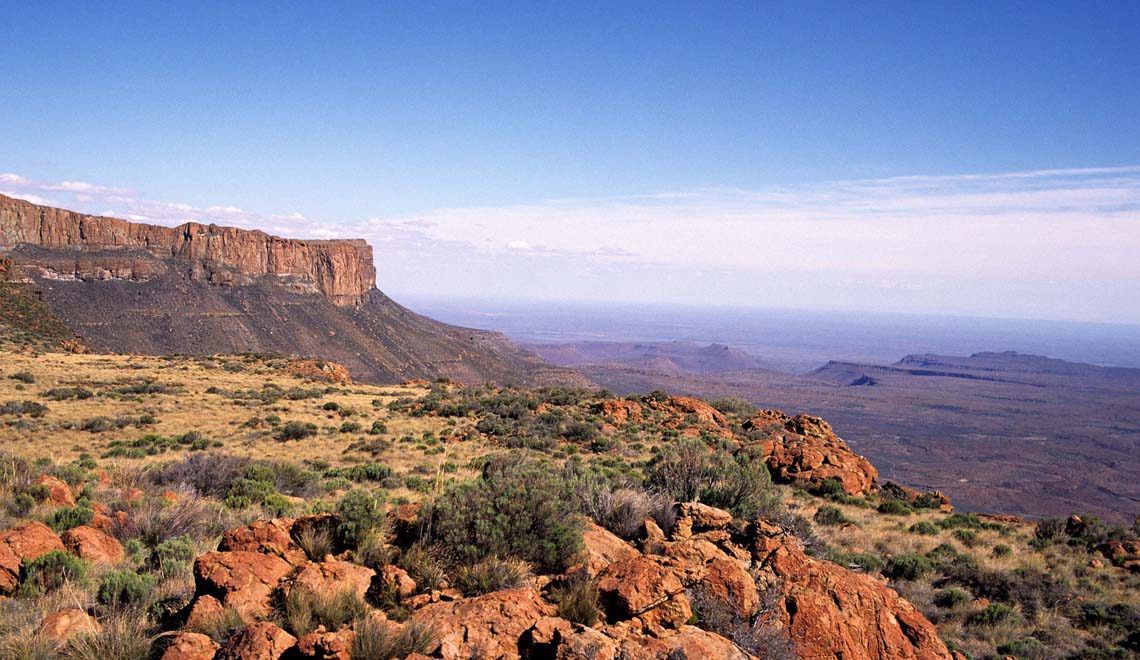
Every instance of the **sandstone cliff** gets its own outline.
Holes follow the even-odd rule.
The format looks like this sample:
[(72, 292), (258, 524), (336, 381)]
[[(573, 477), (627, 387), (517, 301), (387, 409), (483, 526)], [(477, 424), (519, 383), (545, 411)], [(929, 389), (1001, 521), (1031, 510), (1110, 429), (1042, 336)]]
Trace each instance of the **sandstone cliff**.
[(143, 224), (44, 206), (0, 195), (0, 250), (21, 245), (38, 246), (52, 251), (21, 265), (40, 268), (44, 276), (57, 279), (107, 280), (112, 279), (147, 281), (173, 267), (184, 268), (191, 280), (229, 286), (247, 285), (266, 279), (298, 292), (324, 295), (337, 306), (361, 305), (376, 282), (371, 247), (363, 240), (291, 240), (270, 235), (265, 232), (189, 222), (174, 228)]

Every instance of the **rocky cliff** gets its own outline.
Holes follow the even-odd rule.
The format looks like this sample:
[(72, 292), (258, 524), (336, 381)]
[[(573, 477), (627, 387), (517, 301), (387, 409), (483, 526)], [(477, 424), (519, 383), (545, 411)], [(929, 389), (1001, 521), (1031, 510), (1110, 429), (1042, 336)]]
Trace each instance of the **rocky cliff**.
[(22, 265), (41, 269), (43, 276), (55, 279), (107, 280), (112, 278), (147, 282), (172, 267), (184, 269), (191, 280), (226, 286), (238, 286), (268, 280), (298, 292), (320, 294), (339, 306), (360, 305), (375, 286), (375, 273), (370, 246), (362, 240), (292, 240), (269, 235), (264, 232), (190, 222), (173, 228), (130, 222), (116, 218), (95, 216), (40, 205), (0, 195), (0, 250), (21, 245), (38, 246), (52, 251), (39, 253), (39, 259), (24, 259)]

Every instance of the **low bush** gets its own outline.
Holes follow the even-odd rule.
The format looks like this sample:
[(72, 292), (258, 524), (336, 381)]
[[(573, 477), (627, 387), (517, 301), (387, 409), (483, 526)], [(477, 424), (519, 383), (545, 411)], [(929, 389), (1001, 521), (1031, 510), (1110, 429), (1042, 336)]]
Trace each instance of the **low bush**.
[(772, 517), (783, 508), (781, 496), (773, 486), (765, 462), (750, 449), (742, 449), (733, 454), (723, 448), (713, 449), (700, 440), (683, 440), (659, 451), (647, 468), (647, 479), (649, 486), (682, 502), (699, 501), (732, 512), (734, 516), (746, 519), (753, 519), (761, 516)]
[(152, 575), (128, 570), (124, 571), (114, 570), (103, 575), (98, 588), (97, 595), (99, 602), (113, 609), (138, 605), (144, 602), (154, 587), (154, 579)]
[(559, 472), (547, 464), (513, 455), (507, 455), (489, 459), (480, 479), (452, 486), (433, 503), (430, 509), (429, 541), (450, 551), (459, 563), (474, 563), (492, 556), (523, 559), (547, 572), (562, 572), (582, 549), (581, 522), (577, 514), (573, 496)]
[(316, 434), (317, 428), (315, 424), (295, 421), (289, 421), (282, 426), (276, 434), (276, 438), (280, 441), (289, 441), (305, 439)]
[(933, 600), (934, 604), (941, 608), (949, 609), (961, 606), (967, 603), (971, 600), (970, 595), (964, 590), (957, 588), (949, 588), (938, 591), (935, 595)]
[(189, 564), (194, 558), (196, 554), (196, 548), (189, 536), (181, 536), (176, 538), (172, 538), (159, 542), (152, 550), (149, 557), (149, 564), (162, 575), (167, 577), (175, 575)]
[(1001, 603), (990, 603), (986, 607), (970, 616), (968, 620), (971, 625), (984, 626), (993, 626), (1008, 619), (1012, 616), (1014, 611), (1011, 606)]
[(837, 525), (848, 524), (852, 522), (849, 518), (847, 518), (839, 508), (831, 505), (822, 505), (813, 516), (813, 521), (818, 524), (823, 525)]
[(22, 371), (18, 371), (9, 375), (8, 378), (26, 384), (32, 384), (36, 382), (36, 378), (34, 374), (29, 371), (24, 370)]
[(905, 501), (897, 499), (886, 499), (879, 503), (877, 507), (877, 511), (882, 514), (893, 515), (908, 515), (913, 513), (913, 509)]
[(337, 540), (346, 548), (356, 548), (363, 539), (382, 526), (386, 521), (381, 499), (376, 494), (360, 489), (347, 492), (337, 504), (336, 511), (339, 520), (336, 530)]
[(54, 511), (48, 523), (56, 532), (62, 532), (89, 523), (94, 516), (94, 512), (89, 506), (80, 504), (74, 507), (62, 507)]
[(885, 576), (892, 579), (916, 580), (933, 570), (933, 564), (928, 558), (918, 554), (910, 553), (903, 553), (888, 559), (882, 572)]
[(940, 534), (940, 528), (934, 523), (927, 521), (921, 521), (914, 524), (907, 530), (911, 533), (922, 535), (934, 536)]
[(86, 582), (88, 567), (84, 560), (62, 551), (55, 550), (44, 554), (24, 564), (24, 574), (21, 584), (21, 593), (26, 593), (34, 595), (54, 591), (68, 583), (82, 584)]

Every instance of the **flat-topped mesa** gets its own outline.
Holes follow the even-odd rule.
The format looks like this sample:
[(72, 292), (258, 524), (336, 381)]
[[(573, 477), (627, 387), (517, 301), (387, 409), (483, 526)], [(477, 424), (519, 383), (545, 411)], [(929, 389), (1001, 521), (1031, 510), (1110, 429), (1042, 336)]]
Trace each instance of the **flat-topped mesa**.
[(376, 283), (371, 247), (363, 240), (300, 240), (280, 238), (260, 231), (191, 222), (173, 228), (146, 224), (43, 206), (0, 195), (0, 251), (26, 245), (48, 249), (52, 254), (37, 253), (37, 258), (16, 260), (19, 265), (38, 267), (44, 276), (59, 279), (116, 279), (146, 280), (165, 271), (165, 266), (157, 261), (171, 259), (188, 264), (187, 275), (194, 280), (229, 286), (250, 284), (261, 278), (271, 278), (277, 283), (305, 293), (320, 293), (339, 306), (357, 305), (364, 301)]

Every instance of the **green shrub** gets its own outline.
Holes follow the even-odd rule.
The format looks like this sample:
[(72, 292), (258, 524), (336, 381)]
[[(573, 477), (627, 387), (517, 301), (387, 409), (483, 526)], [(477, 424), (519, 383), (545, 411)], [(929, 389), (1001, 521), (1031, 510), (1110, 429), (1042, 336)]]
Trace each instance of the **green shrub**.
[(1017, 640), (1005, 643), (998, 646), (996, 650), (999, 654), (1006, 656), (1011, 656), (1017, 658), (1046, 658), (1051, 657), (1050, 650), (1045, 643), (1034, 637), (1025, 637)]
[(978, 543), (978, 536), (976, 531), (969, 529), (956, 529), (953, 533), (954, 538), (967, 547), (975, 547)]
[(118, 570), (108, 572), (101, 578), (97, 594), (98, 601), (110, 607), (115, 608), (143, 603), (154, 587), (154, 577), (149, 574)]
[(897, 499), (885, 499), (878, 505), (877, 510), (879, 513), (891, 515), (908, 515), (912, 513), (913, 509), (905, 501)]
[(377, 420), (372, 423), (371, 427), (368, 432), (370, 435), (374, 435), (385, 434), (388, 430), (386, 425), (384, 422)]
[(36, 502), (35, 498), (28, 493), (24, 492), (15, 495), (9, 503), (8, 509), (11, 514), (16, 517), (27, 517), (35, 506)]
[(511, 455), (493, 458), (486, 464), (481, 479), (452, 486), (433, 503), (431, 510), (430, 541), (449, 550), (459, 563), (473, 563), (492, 556), (523, 559), (548, 572), (560, 572), (569, 566), (582, 548), (581, 519), (577, 514), (573, 494), (559, 472), (547, 464)]
[(973, 625), (982, 626), (993, 626), (1009, 618), (1013, 613), (1013, 607), (1002, 603), (991, 603), (983, 609), (973, 614), (969, 618), (969, 623)]
[(935, 605), (941, 608), (950, 609), (963, 605), (971, 600), (970, 595), (964, 590), (957, 588), (949, 588), (941, 590), (935, 594), (933, 601)]
[(830, 552), (829, 559), (833, 562), (845, 566), (854, 568), (870, 574), (878, 573), (882, 570), (884, 565), (882, 560), (875, 554), (867, 553)]
[(92, 519), (94, 515), (94, 511), (89, 507), (85, 505), (78, 505), (74, 507), (62, 507), (56, 510), (49, 521), (49, 525), (57, 532), (62, 532), (89, 523)]
[(336, 530), (337, 540), (347, 548), (356, 548), (363, 539), (381, 526), (386, 520), (382, 505), (382, 500), (375, 495), (365, 490), (358, 489), (347, 492), (338, 503), (336, 509), (339, 521)]
[(911, 533), (922, 535), (934, 536), (940, 533), (939, 527), (934, 523), (927, 521), (921, 521), (914, 524), (907, 530)]
[(817, 524), (831, 526), (851, 523), (852, 521), (844, 515), (842, 511), (837, 507), (830, 505), (822, 505), (816, 512), (813, 517), (813, 521)]
[(301, 440), (312, 436), (316, 434), (317, 429), (315, 425), (311, 423), (304, 423), (296, 421), (290, 421), (285, 423), (277, 433), (276, 438), (281, 441)]
[(164, 576), (173, 576), (193, 560), (196, 554), (196, 549), (191, 539), (186, 536), (164, 540), (156, 545), (151, 552), (149, 560), (151, 566)]
[(766, 514), (771, 517), (782, 508), (782, 499), (772, 484), (770, 475), (763, 460), (750, 449), (731, 454), (723, 450), (714, 450), (699, 440), (683, 440), (661, 450), (647, 468), (647, 484), (656, 491), (665, 493), (682, 502), (699, 501), (732, 512), (735, 517), (752, 519)]
[(20, 590), (35, 594), (53, 591), (69, 582), (79, 584), (85, 583), (88, 569), (87, 563), (79, 558), (62, 551), (54, 550), (24, 564), (25, 571)]
[(998, 544), (993, 547), (992, 552), (993, 557), (998, 558), (1006, 557), (1012, 555), (1012, 549), (1009, 545), (1003, 544)]
[(32, 384), (36, 382), (36, 378), (35, 375), (28, 371), (24, 370), (25, 371), (19, 371), (9, 375), (8, 378), (26, 384)]
[(931, 560), (921, 555), (910, 553), (903, 553), (888, 559), (883, 571), (884, 575), (891, 579), (916, 580), (932, 570), (933, 566)]
[(428, 591), (438, 588), (447, 578), (446, 568), (437, 549), (422, 543), (415, 543), (400, 555), (398, 563), (399, 567), (405, 570), (416, 583), (421, 591)]
[(756, 411), (756, 407), (744, 399), (729, 397), (716, 399), (711, 402), (711, 405), (720, 412), (729, 415), (734, 415), (741, 418), (747, 418), (753, 416)]

